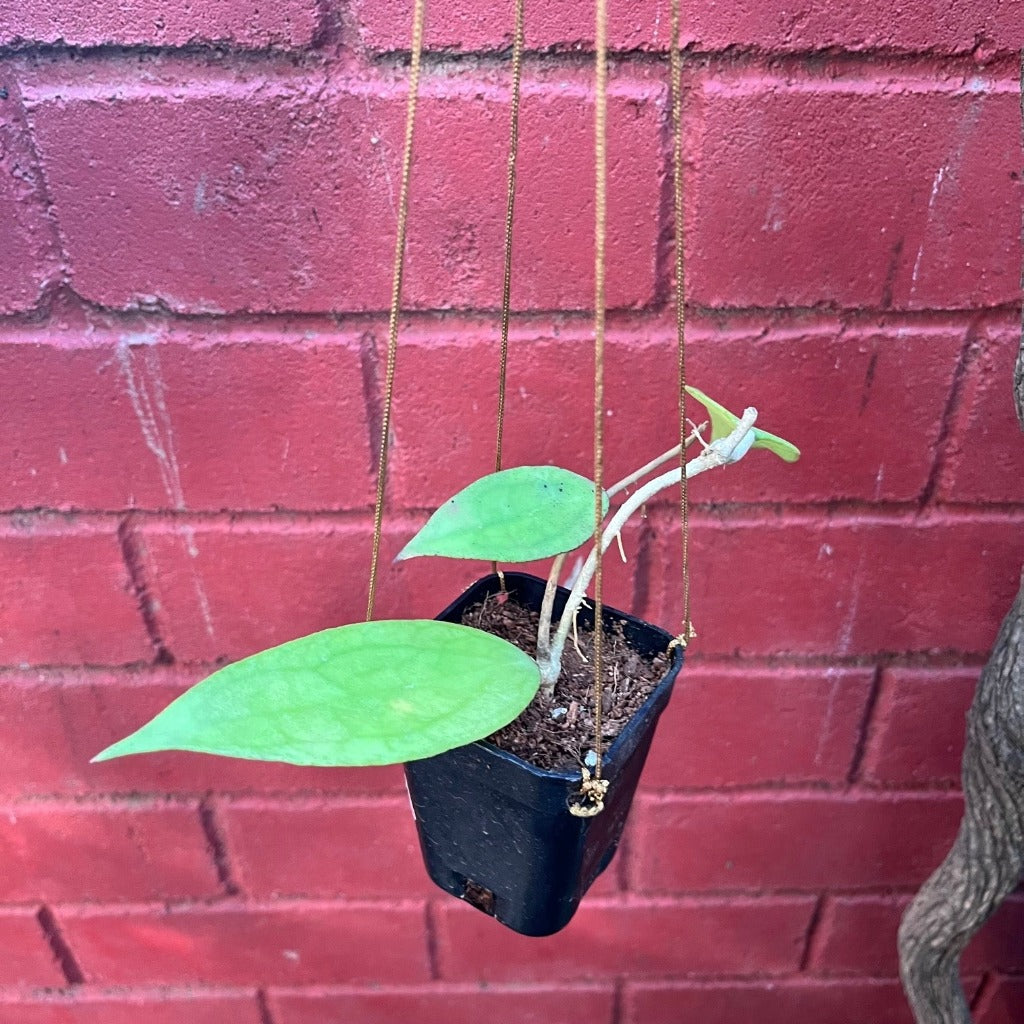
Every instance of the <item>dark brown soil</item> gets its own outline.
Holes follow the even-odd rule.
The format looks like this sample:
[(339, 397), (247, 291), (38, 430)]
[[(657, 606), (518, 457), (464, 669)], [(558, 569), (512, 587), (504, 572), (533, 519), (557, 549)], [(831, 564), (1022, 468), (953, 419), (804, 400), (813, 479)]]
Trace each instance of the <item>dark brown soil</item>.
[[(588, 752), (594, 748), (593, 631), (580, 627), (579, 646), (587, 660), (582, 660), (573, 643), (571, 632), (563, 655), (562, 673), (550, 700), (541, 691), (517, 719), (487, 739), (492, 743), (545, 770), (575, 770), (584, 764)], [(602, 734), (606, 745), (612, 743), (664, 676), (669, 662), (664, 654), (649, 660), (628, 646), (619, 629), (606, 633), (602, 652), (604, 684)], [(500, 595), (496, 595), (466, 610), (462, 622), (504, 638), (534, 657), (539, 615)]]

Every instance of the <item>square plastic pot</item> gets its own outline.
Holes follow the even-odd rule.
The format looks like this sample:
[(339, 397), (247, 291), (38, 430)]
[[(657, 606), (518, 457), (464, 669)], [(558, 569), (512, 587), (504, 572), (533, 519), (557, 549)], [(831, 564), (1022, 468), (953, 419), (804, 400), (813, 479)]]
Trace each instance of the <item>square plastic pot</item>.
[[(667, 703), (683, 661), (682, 648), (675, 647), (666, 676), (603, 755), (602, 774), (610, 783), (603, 812), (591, 818), (574, 817), (567, 809), (581, 786), (581, 771), (545, 771), (483, 740), (405, 766), (406, 778), (427, 871), (435, 884), (523, 935), (540, 936), (556, 933), (569, 922), (590, 886), (611, 861), (618, 845), (659, 718)], [(607, 606), (602, 612), (606, 628), (621, 621), (627, 642), (643, 655), (665, 652), (672, 638), (668, 632)], [(439, 620), (461, 622), (463, 611), (501, 590), (497, 575), (480, 580), (438, 616)], [(505, 572), (506, 587), (514, 600), (533, 610), (540, 609), (545, 583), (533, 575)], [(560, 587), (555, 604), (556, 621), (569, 594)], [(593, 610), (581, 609), (579, 623), (593, 627)]]

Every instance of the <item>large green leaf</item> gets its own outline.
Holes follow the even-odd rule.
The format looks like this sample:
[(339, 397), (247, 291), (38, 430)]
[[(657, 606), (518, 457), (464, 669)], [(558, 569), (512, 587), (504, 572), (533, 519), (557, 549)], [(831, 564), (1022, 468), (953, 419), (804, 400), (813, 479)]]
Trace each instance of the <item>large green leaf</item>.
[[(594, 483), (581, 476), (555, 466), (527, 466), (500, 471), (478, 479), (442, 505), (397, 556), (397, 560), (426, 555), (508, 562), (524, 562), (548, 557), (572, 550), (592, 536), (594, 517)], [(608, 499), (604, 496), (603, 511), (607, 513)]]
[(532, 658), (506, 641), (470, 627), (431, 620), (384, 620), (332, 628), (276, 647), (223, 668), (186, 692), (139, 730), (98, 754), (94, 761), (159, 750), (189, 750), (242, 758), (324, 766), (381, 765), (428, 757), (488, 735), (514, 719), (532, 699), (539, 687), (539, 670)]
[[(730, 434), (739, 422), (739, 417), (695, 387), (686, 386), (686, 392), (706, 407), (712, 423), (712, 440), (717, 440)], [(737, 454), (736, 458), (750, 447), (768, 449), (786, 462), (796, 462), (800, 456), (800, 450), (788, 440), (755, 426), (748, 437), (752, 435), (753, 440)]]

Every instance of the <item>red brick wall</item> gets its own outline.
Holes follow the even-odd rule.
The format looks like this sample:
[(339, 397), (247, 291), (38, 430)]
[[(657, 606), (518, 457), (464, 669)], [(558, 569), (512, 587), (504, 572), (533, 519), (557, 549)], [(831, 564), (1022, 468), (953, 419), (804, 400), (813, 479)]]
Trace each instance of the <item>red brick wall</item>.
[[(661, 731), (623, 852), (566, 932), (544, 941), (519, 938), (429, 887), (420, 865), (399, 770), (301, 770), (173, 754), (89, 767), (86, 761), (224, 658), (361, 616), (368, 561), (372, 468), (403, 108), (409, 4), (395, 0), (214, 0), (126, 5), (28, 0), (0, 4), (0, 744), (0, 1020), (5, 1024), (323, 1024), (327, 1021), (590, 1021), (600, 1024), (908, 1021), (896, 980), (894, 933), (901, 906), (938, 860), (955, 830), (963, 711), (1024, 559), (1024, 444), (1014, 425), (1008, 381), (1018, 335), (1021, 155), (1015, 51), (1024, 45), (1024, 21), (1012, 3), (734, 0), (686, 5), (690, 378), (802, 445), (805, 459), (792, 469), (760, 455), (694, 484), (694, 600), (700, 638)], [(387, 550), (394, 551), (437, 501), (490, 465), (507, 97), (508, 3), (431, 3), (411, 220), (407, 327), (400, 352)], [(587, 471), (591, 268), (590, 7), (572, 0), (547, 0), (529, 9), (508, 433), (509, 461), (555, 461)], [(668, 446), (673, 432), (664, 0), (613, 5), (610, 115), (609, 476)], [(672, 627), (680, 609), (672, 508), (660, 505), (627, 538), (631, 562), (609, 561), (609, 599)], [(1024, 1015), (1024, 902), (1011, 901), (969, 951), (964, 967), (983, 1024), (1005, 1024)], [(433, 615), (477, 572), (476, 567), (407, 563), (386, 575), (381, 614)]]

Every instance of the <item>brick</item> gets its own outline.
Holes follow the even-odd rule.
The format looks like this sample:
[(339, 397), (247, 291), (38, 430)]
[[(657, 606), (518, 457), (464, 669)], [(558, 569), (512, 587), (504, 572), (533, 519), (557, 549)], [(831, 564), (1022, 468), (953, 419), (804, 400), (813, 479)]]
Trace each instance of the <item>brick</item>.
[(221, 806), (220, 815), (237, 876), (245, 892), (260, 898), (275, 896), (345, 896), (349, 898), (421, 897), (431, 895), (433, 888), (422, 865), (416, 831), (406, 796), (391, 799), (290, 803), (257, 801), (228, 803)]
[(909, 902), (909, 897), (873, 896), (841, 896), (828, 899), (824, 906), (810, 964), (813, 970), (828, 974), (850, 974), (898, 977), (897, 932), (900, 918)]
[[(750, 0), (734, 0), (709, 7), (695, 6), (685, 10), (680, 42), (704, 50), (752, 48), (778, 52), (839, 48), (856, 52), (876, 49), (936, 53), (991, 53), (995, 51), (1015, 51), (1024, 46), (1024, 31), (1008, 9), (981, 3), (948, 4), (935, 0), (903, 8), (887, 8), (873, 3), (839, 7), (823, 0), (805, 3), (798, 13)], [(510, 46), (512, 15), (509, 5), (490, 0), (449, 0), (431, 7), (427, 18), (426, 43), (429, 47), (469, 51), (503, 49)], [(593, 8), (576, 0), (550, 0), (526, 14), (526, 45), (532, 49), (564, 48), (574, 50), (593, 46)], [(619, 50), (666, 49), (670, 39), (668, 12), (664, 6), (618, 5), (609, 9), (609, 45)], [(364, 44), (375, 50), (409, 50), (411, 32), (409, 8), (396, 0), (357, 0), (355, 7)]]
[(629, 872), (630, 888), (643, 892), (888, 886), (920, 884), (941, 860), (954, 836), (962, 808), (956, 795), (903, 795), (891, 798), (791, 792), (691, 797), (642, 798), (634, 811), (634, 829)]
[(130, 793), (283, 792), (342, 792), (350, 794), (396, 793), (404, 790), (402, 767), (325, 769), (246, 761), (177, 751), (89, 764), (91, 756), (136, 729), (205, 674), (201, 669), (136, 673), (95, 672), (16, 674), (0, 677), (0, 749), (4, 749), (4, 770), (0, 777), (0, 794), (17, 797), (57, 794)]
[(639, 984), (626, 986), (624, 1024), (674, 1024), (686, 1020), (699, 1020), (706, 1024), (733, 1024), (737, 1021), (759, 1021), (763, 1024), (787, 1024), (794, 1021), (813, 1021), (817, 1024), (913, 1024), (913, 1018), (898, 982), (864, 982), (797, 979), (784, 981), (739, 983), (733, 982)]
[(514, 1020), (523, 1024), (571, 1024), (584, 1020), (598, 1024), (612, 1024), (614, 992), (608, 987), (490, 987), (446, 985), (400, 989), (367, 991), (270, 993), (269, 1002), (276, 1024), (321, 1024), (326, 1020), (357, 1021), (361, 1024), (391, 1024), (398, 1020), (416, 1021), (420, 1024), (477, 1024), (482, 1020)]
[(357, 508), (371, 505), (369, 438), (357, 341), (329, 337), (248, 331), (180, 335), (142, 325), (138, 330), (100, 333), (36, 331), (0, 347), (0, 376), (33, 382), (34, 387), (16, 390), (4, 412), (13, 442), (5, 449), (0, 507), (196, 509)]
[[(405, 101), (392, 85), (369, 82), (322, 88), (321, 81), (230, 77), (181, 100), (177, 83), (151, 91), (126, 90), (117, 83), (33, 86), (30, 102), (35, 136), (66, 245), (74, 287), (86, 299), (116, 307), (162, 303), (179, 313), (382, 310), (389, 305), (394, 226), (393, 189), (398, 179)], [(485, 82), (458, 82), (445, 77), (424, 89), (418, 116), (405, 304), (407, 308), (494, 308), (500, 303), (508, 91)], [(585, 83), (568, 82), (565, 87), (531, 86), (525, 90), (516, 245), (521, 257), (513, 300), (519, 309), (588, 309), (592, 301), (592, 128)], [(615, 85), (609, 108), (610, 140), (608, 303), (616, 307), (646, 304), (654, 295), (661, 165), (661, 83), (625, 82)], [(181, 238), (190, 238), (189, 260), (181, 261)]]
[(602, 902), (594, 899), (584, 903), (570, 925), (558, 935), (540, 939), (524, 939), (463, 904), (447, 902), (437, 907), (437, 943), (441, 977), (446, 980), (519, 982), (636, 975), (656, 976), (729, 972), (734, 975), (779, 973), (797, 969), (813, 905), (812, 898), (790, 897), (773, 899)]
[(366, 579), (369, 567), (370, 538), (366, 528), (343, 524), (291, 523), (282, 520), (266, 523), (235, 522), (223, 525), (144, 524), (141, 531), (143, 559), (156, 603), (160, 635), (177, 660), (210, 662), (223, 658), (235, 659), (303, 635), (361, 619), (365, 611)]
[[(248, 800), (223, 803), (218, 811), (236, 875), (244, 891), (258, 898), (298, 896), (325, 897), (343, 896), (352, 899), (429, 897), (438, 894), (424, 867), (407, 795), (395, 798), (285, 801)], [(618, 885), (615, 868), (603, 873), (590, 891), (595, 895), (614, 893)]]
[(123, 663), (151, 658), (152, 649), (132, 593), (116, 535), (116, 522), (79, 526), (75, 520), (27, 516), (0, 522), (0, 620), (5, 624), (0, 637), (0, 664)]
[(216, 44), (246, 49), (303, 47), (311, 43), (318, 27), (318, 5), (312, 0), (291, 0), (268, 7), (248, 0), (206, 0), (198, 11), (186, 0), (173, 0), (169, 3), (146, 0), (122, 11), (101, 5), (78, 7), (55, 0), (43, 0), (32, 5), (10, 6), (0, 12), (0, 46), (44, 44), (78, 47), (118, 46), (170, 47)]
[[(4, 255), (4, 273), (0, 279), (0, 314), (24, 312), (36, 306), (44, 287), (59, 275), (54, 227), (47, 213), (42, 183), (22, 114), (19, 94), (13, 77), (5, 70), (0, 72), (0, 250)], [(0, 12), (0, 38), (3, 34), (2, 17)]]
[(1000, 977), (996, 981), (995, 986), (978, 1017), (979, 1024), (1013, 1024), (1024, 1016), (1024, 979)]
[(651, 789), (712, 788), (786, 782), (844, 782), (850, 768), (871, 683), (869, 669), (784, 670), (698, 665), (685, 667), (676, 684), (671, 702), (662, 717), (642, 782)]
[(966, 714), (974, 694), (979, 670), (954, 668), (938, 670), (892, 668), (884, 671), (862, 767), (862, 780), (871, 784), (896, 786), (958, 783), (966, 726)]
[(65, 911), (60, 916), (61, 926), (89, 982), (114, 985), (204, 983), (234, 985), (284, 985), (330, 983), (392, 984), (425, 982), (429, 979), (423, 907), (418, 904), (362, 904), (280, 903), (266, 906), (201, 906), (163, 912), (156, 908)]
[[(692, 649), (701, 654), (822, 654), (846, 656), (884, 652), (958, 651), (986, 655), (1018, 587), (1018, 569), (1024, 558), (1024, 531), (1011, 518), (965, 515), (916, 518), (858, 515), (768, 517), (724, 513), (694, 516), (691, 529), (692, 609), (699, 638)], [(651, 618), (659, 623), (680, 621), (678, 528), (667, 518), (655, 524), (661, 540), (652, 553)]]
[(22, 1024), (136, 1024), (141, 1018), (152, 1024), (177, 1024), (184, 1019), (195, 1024), (260, 1024), (262, 1019), (256, 998), (252, 994), (226, 993), (137, 993), (133, 992), (101, 993), (79, 991), (71, 995), (56, 995), (45, 998), (0, 995), (0, 1021)]
[[(911, 897), (843, 896), (827, 900), (820, 924), (820, 933), (811, 965), (813, 969), (832, 974), (864, 974), (898, 977), (896, 938), (900, 919)], [(1024, 968), (1024, 902), (1016, 895), (1007, 900), (984, 926), (965, 951), (961, 966), (966, 973), (976, 974), (995, 969), (1010, 972), (1021, 972)]]
[(216, 509), (274, 508), (349, 509), (372, 505), (370, 439), (357, 341), (306, 331), (297, 336), (250, 332), (196, 350), (195, 339), (165, 347), (134, 350), (132, 360), (139, 384), (158, 385), (162, 364), (167, 401), (167, 427), (172, 421), (181, 467), (181, 490), (193, 507)]
[[(738, 465), (693, 482), (692, 497), (697, 502), (809, 502), (841, 499), (915, 501), (926, 486), (963, 338), (952, 329), (842, 330), (838, 322), (823, 318), (785, 328), (759, 317), (718, 324), (708, 318), (691, 324), (687, 356), (688, 379), (736, 411), (755, 404), (766, 428), (792, 439), (803, 451), (802, 461), (790, 466), (758, 451)], [(391, 463), (394, 500), (406, 507), (435, 507), (493, 462), (498, 365), (493, 326), (463, 325), (408, 332), (399, 358), (394, 418), (396, 443)], [(592, 416), (588, 387), (581, 387), (578, 402), (566, 402), (566, 368), (588, 381), (592, 370), (591, 340), (587, 330), (561, 327), (511, 338), (504, 447), (507, 465), (553, 463), (591, 476), (593, 463)], [(675, 329), (661, 322), (656, 327), (618, 326), (608, 336), (606, 358), (606, 472), (609, 482), (619, 479), (670, 447), (678, 436)], [(907, 425), (906, 454), (891, 455), (893, 422)], [(700, 421), (703, 409), (690, 400), (687, 415)], [(800, 366), (800, 386), (794, 386), (792, 367)]]
[[(176, 658), (188, 661), (241, 657), (299, 636), (364, 618), (372, 535), (370, 524), (273, 521), (262, 523), (240, 522), (225, 526), (200, 524), (189, 530), (190, 541), (171, 525), (145, 526), (142, 532), (146, 563), (158, 605), (161, 634)], [(433, 617), (486, 569), (464, 562), (442, 568), (437, 586), (410, 595), (402, 583), (411, 576), (424, 581), (439, 570), (424, 559), (394, 568), (389, 563), (400, 548), (390, 540), (381, 557), (381, 601), (376, 614), (388, 618), (397, 602), (407, 617)]]
[(6, 399), (4, 417), (12, 440), (0, 456), (3, 477), (0, 486), (0, 508), (111, 509), (136, 505), (158, 507), (167, 501), (160, 479), (160, 465), (149, 449), (118, 371), (113, 348), (68, 348), (62, 336), (49, 331), (25, 333), (0, 346), (0, 377), (31, 382), (31, 387), (13, 389)]
[(117, 807), (36, 803), (8, 805), (0, 821), (0, 843), (6, 870), (0, 885), (0, 901), (10, 902), (156, 899), (213, 896), (220, 888), (195, 807), (143, 805), (136, 803)]
[(1020, 327), (1000, 329), (992, 328), (976, 339), (969, 356), (960, 403), (953, 420), (953, 427), (937, 491), (942, 500), (993, 503), (1024, 503), (1024, 443), (1014, 410), (1012, 386), (1014, 367), (1020, 341)]
[(760, 72), (739, 72), (734, 80), (719, 76), (705, 80), (700, 101), (701, 130), (690, 188), (693, 209), (690, 242), (694, 255), (688, 265), (691, 302), (711, 307), (811, 306), (822, 303), (855, 308), (941, 309), (982, 307), (1014, 302), (1019, 292), (1020, 241), (1017, 220), (1020, 198), (1014, 172), (1022, 163), (1016, 81), (974, 77), (967, 83), (888, 79), (885, 87), (858, 76), (821, 80), (763, 78)]
[[(305, 634), (364, 619), (372, 539), (372, 523), (287, 520), (280, 518), (270, 521), (187, 525), (155, 524), (142, 526), (144, 559), (157, 603), (160, 634), (176, 658), (187, 661), (237, 658)], [(417, 527), (397, 519), (387, 525), (380, 559), (377, 617), (433, 618), (471, 584), (491, 570), (487, 563), (421, 558), (392, 565), (392, 560)], [(615, 607), (632, 604), (632, 564), (623, 567), (613, 555), (608, 561), (607, 603)], [(521, 568), (546, 574), (547, 564), (531, 563)]]
[[(0, 911), (0, 947), (5, 951), (0, 967), (0, 985), (23, 986), (55, 986), (63, 983), (64, 977), (52, 954), (34, 909), (16, 910)], [(0, 1019), (3, 1019), (3, 1004), (0, 1002)]]

